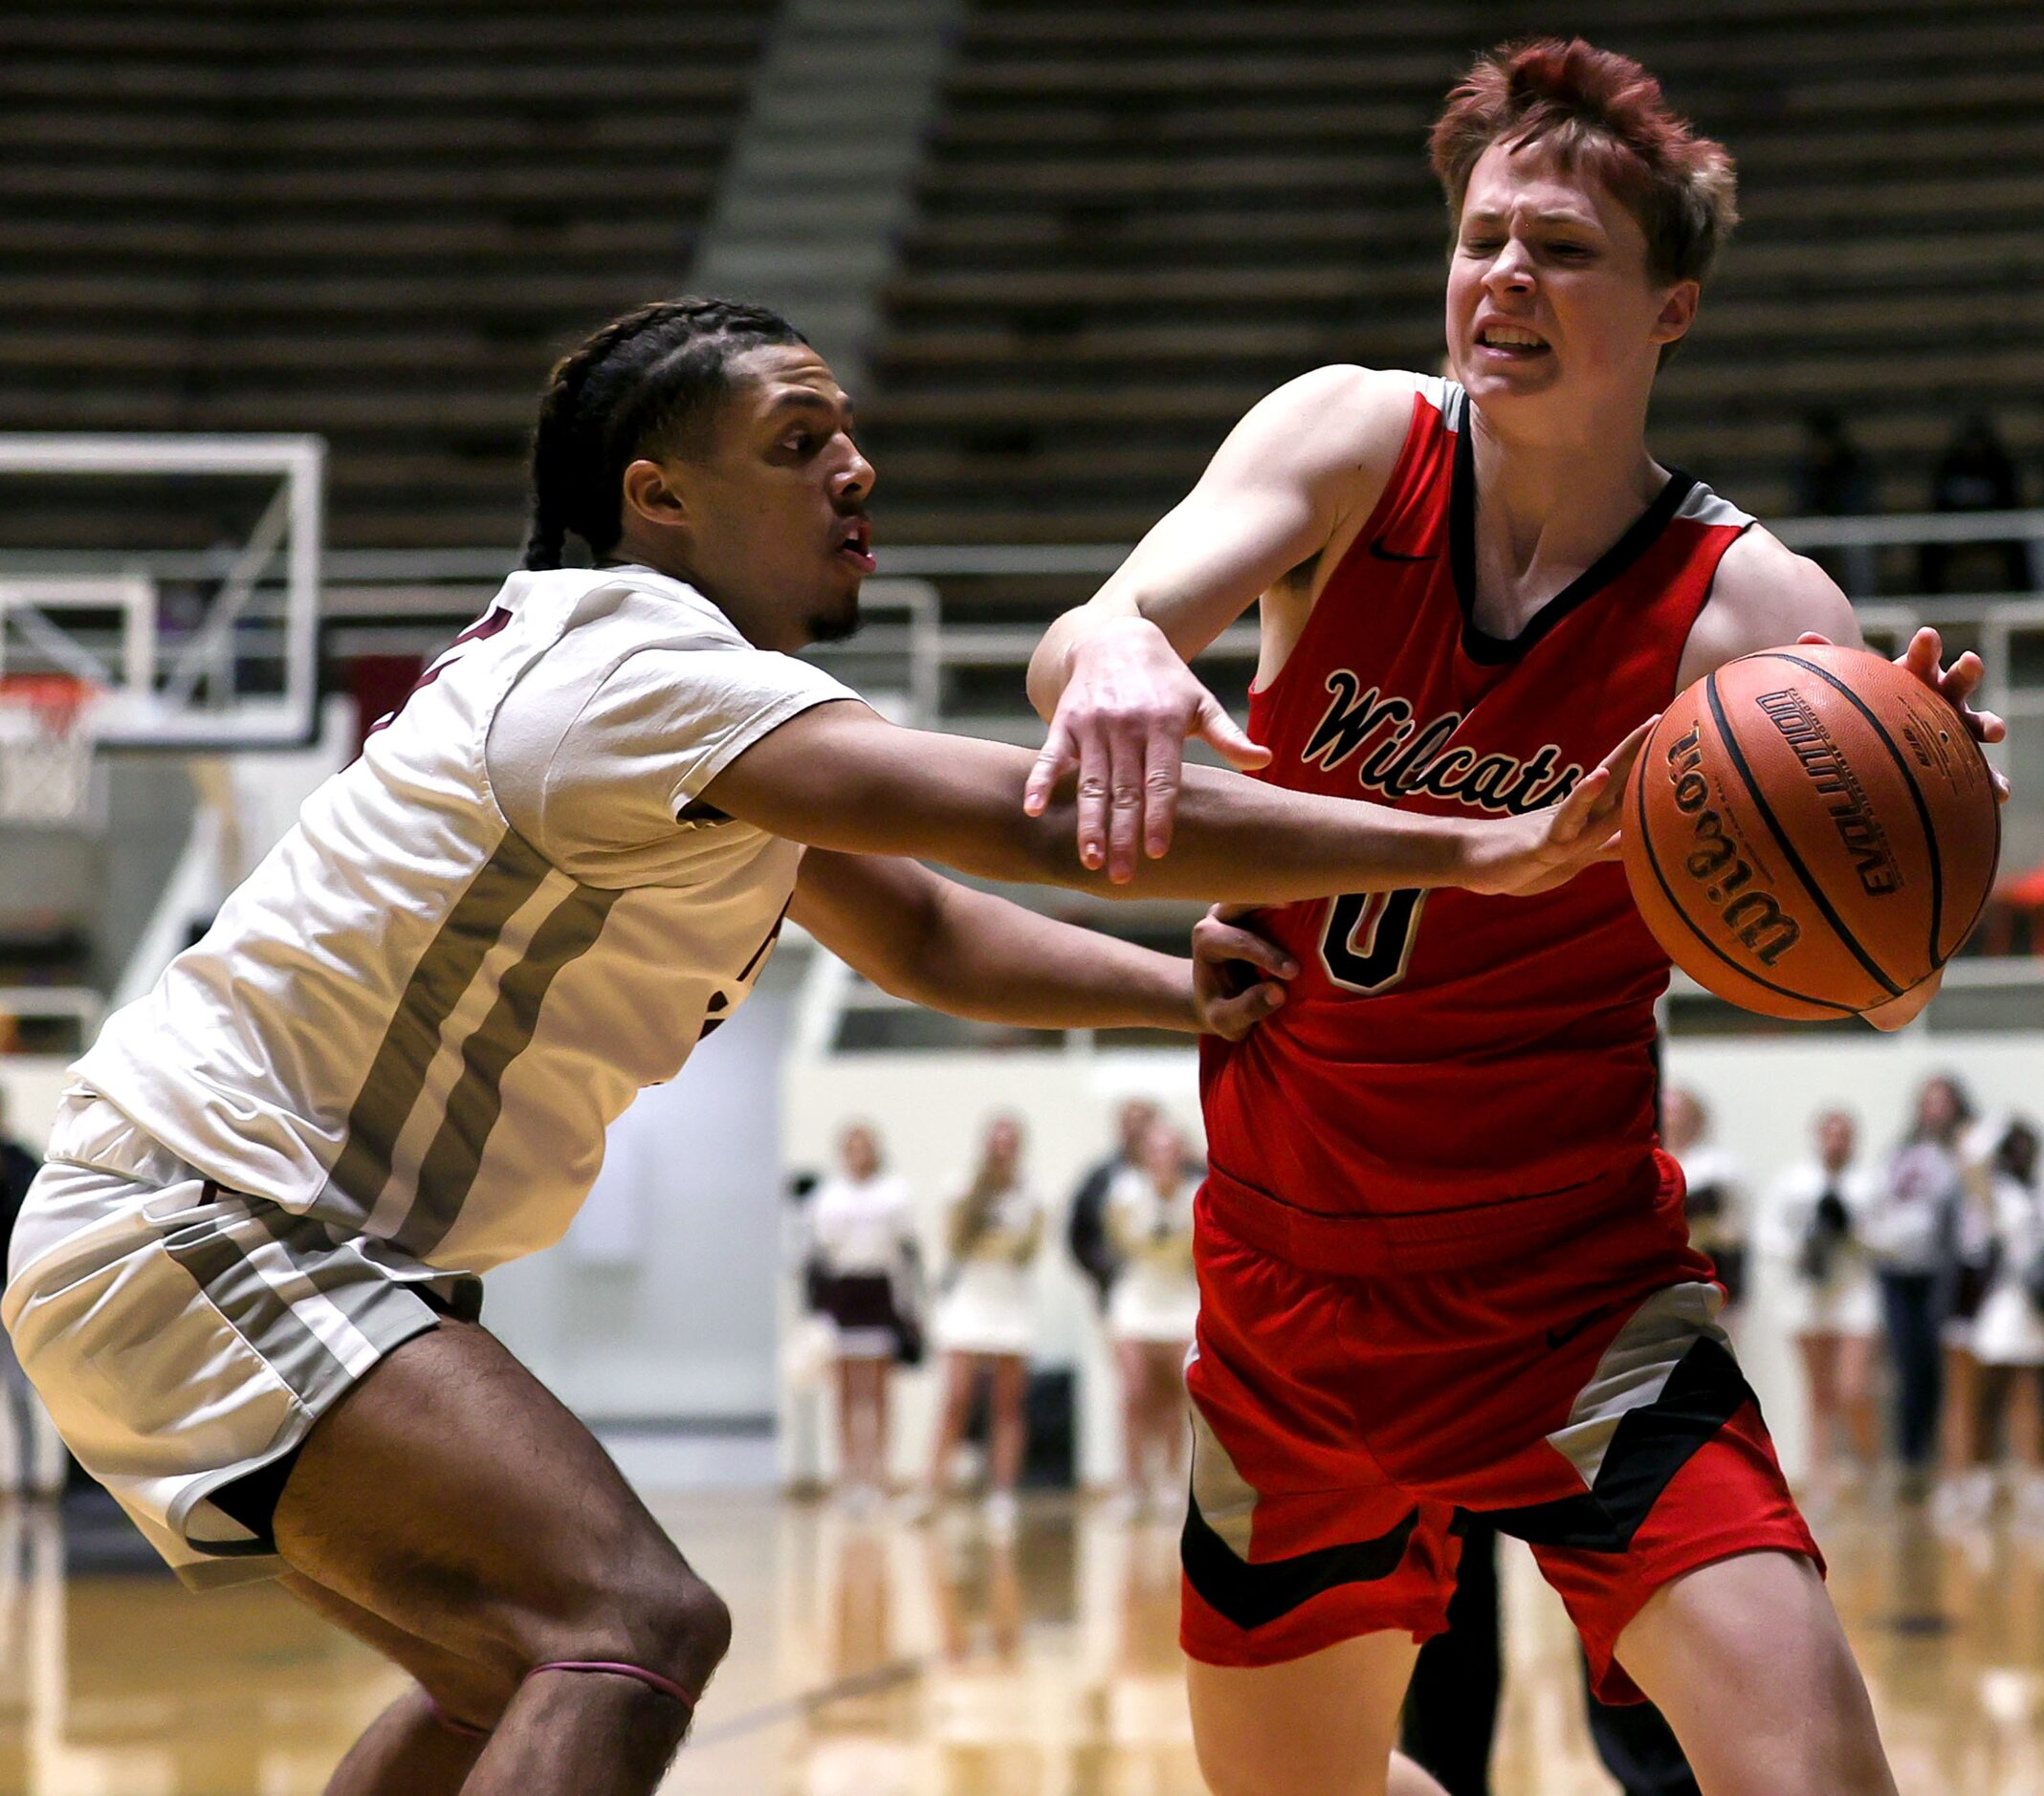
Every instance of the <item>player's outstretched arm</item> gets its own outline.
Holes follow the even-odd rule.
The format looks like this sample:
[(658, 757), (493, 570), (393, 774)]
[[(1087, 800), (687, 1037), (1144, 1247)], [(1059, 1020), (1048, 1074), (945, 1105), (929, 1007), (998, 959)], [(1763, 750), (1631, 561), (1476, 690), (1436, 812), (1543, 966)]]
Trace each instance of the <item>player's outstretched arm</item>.
[(1166, 896), (1275, 905), (1344, 892), (1455, 885), (1488, 893), (1545, 889), (1606, 854), (1615, 826), (1617, 793), (1644, 733), (1636, 732), (1559, 806), (1525, 816), (1486, 820), (1418, 815), (1367, 802), (1286, 791), (1230, 773), (1186, 768), (1176, 850), (1166, 860), (1141, 863), (1131, 881), (1112, 885), (1102, 870), (1083, 865), (1075, 843), (1073, 797), (1061, 793), (1034, 819), (1022, 815), (1017, 801), (1032, 759), (1012, 746), (898, 728), (856, 701), (835, 701), (800, 712), (746, 750), (710, 783), (701, 798), (721, 811), (789, 840), (849, 853), (905, 856), (945, 863), (966, 873), (1006, 881), (1066, 886), (1118, 896)]
[(1083, 795), (1076, 816), (1081, 857), (1117, 881), (1130, 878), (1139, 852), (1159, 858), (1171, 845), (1184, 742), (1198, 735), (1239, 768), (1260, 767), (1268, 759), (1185, 665), (1266, 592), (1325, 550), (1345, 517), (1376, 504), (1411, 422), (1412, 376), (1337, 365), (1302, 376), (1261, 401), (1231, 431), (1193, 492), (1159, 521), (1093, 599), (1055, 621), (1031, 660), (1028, 691), (1049, 731), (1022, 798), (1034, 815), (1066, 776), (1078, 775)]
[[(884, 991), (967, 1018), (1040, 1028), (1154, 1027), (1239, 1039), (1284, 1002), (1284, 981), (1297, 969), (1275, 944), (1216, 919), (1203, 920), (1195, 932), (1193, 960), (1163, 954), (1038, 914), (1005, 900), (958, 885), (910, 860), (813, 850), (803, 860), (790, 913), (794, 920)], [(1240, 989), (1244, 966), (1270, 975)]]

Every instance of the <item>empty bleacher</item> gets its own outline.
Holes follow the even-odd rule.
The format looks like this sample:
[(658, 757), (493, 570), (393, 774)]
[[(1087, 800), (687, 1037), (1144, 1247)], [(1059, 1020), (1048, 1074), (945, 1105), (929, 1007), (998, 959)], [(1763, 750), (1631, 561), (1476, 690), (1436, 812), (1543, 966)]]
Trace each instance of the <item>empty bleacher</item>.
[[(1445, 216), (1424, 157), (1424, 135), (1448, 85), (1476, 51), (1558, 16), (1507, 6), (1378, 7), (1346, 1), (977, 0), (922, 175), (920, 212), (890, 291), (868, 432), (886, 474), (889, 537), (932, 542), (1128, 541), (1186, 489), (1234, 418), (1281, 380), (1330, 360), (1428, 368), (1439, 362)], [(1883, 505), (1915, 510), (1927, 502), (1928, 465), (1964, 411), (1991, 410), (2020, 455), (2044, 447), (2044, 15), (2025, 0), (1963, 0), (1939, 8), (1739, 0), (1683, 12), (1633, 0), (1586, 0), (1568, 24), (1656, 69), (1675, 100), (1739, 158), (1745, 223), (1710, 289), (1697, 333), (1661, 381), (1656, 448), (1768, 515), (1789, 512), (1804, 411), (1835, 405), (1878, 463)], [(947, 588), (947, 602), (1000, 611), (1041, 604), (1044, 591), (990, 580)]]
[[(518, 536), (525, 433), (550, 359), (596, 321), (683, 284), (772, 9), (742, 0), (231, 0), (201, 8), (162, 0), (12, 0), (0, 22), (0, 430), (321, 431), (331, 442), (329, 541), (342, 547), (507, 545)], [(120, 537), (154, 548), (202, 547), (233, 529), (167, 483), (139, 483), (122, 518), (110, 518), (103, 490), (11, 489), (0, 520), (0, 546), (89, 548)]]
[[(549, 357), (595, 319), (685, 280), (775, 8), (751, 1), (220, 0), (15, 0), (0, 29), (0, 429), (321, 431), (332, 444), (329, 540), (339, 548), (500, 548), (516, 537), (523, 434)], [(1473, 52), (1552, 15), (1467, 0), (1420, 9), (1330, 0), (973, 0), (958, 42), (871, 358), (877, 390), (860, 396), (885, 479), (886, 542), (1128, 541), (1186, 488), (1233, 419), (1279, 381), (1331, 359), (1425, 367), (1437, 361), (1444, 221), (1422, 144), (1443, 91)], [(1766, 515), (1789, 511), (1803, 411), (1835, 405), (1876, 458), (1887, 508), (1923, 504), (1929, 461), (1962, 412), (1991, 409), (2020, 455), (2044, 445), (2044, 16), (2027, 0), (1954, 0), (1931, 15), (1900, 0), (1730, 0), (1684, 14), (1639, 0), (1583, 0), (1568, 22), (1656, 67), (1675, 99), (1740, 157), (1747, 219), (1658, 402), (1656, 446)], [(0, 510), (0, 547), (208, 547), (248, 525), (170, 482), (139, 482), (112, 519), (102, 491), (16, 485)], [(946, 587), (969, 610), (1040, 614), (1046, 593)]]

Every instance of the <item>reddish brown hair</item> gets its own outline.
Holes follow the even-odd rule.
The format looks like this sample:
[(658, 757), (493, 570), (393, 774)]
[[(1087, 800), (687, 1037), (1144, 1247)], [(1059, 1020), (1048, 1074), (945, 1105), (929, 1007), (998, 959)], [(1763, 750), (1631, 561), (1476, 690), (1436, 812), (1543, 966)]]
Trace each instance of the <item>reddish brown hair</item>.
[(1703, 279), (1737, 220), (1734, 164), (1723, 145), (1699, 134), (1667, 105), (1659, 82), (1637, 61), (1577, 39), (1546, 38), (1506, 45), (1480, 57), (1449, 98), (1430, 136), (1431, 160), (1458, 226), (1471, 171), (1486, 149), (1500, 141), (1517, 147), (1545, 144), (1569, 171), (1583, 166), (1601, 180), (1637, 220), (1646, 237), (1649, 274), (1659, 282)]

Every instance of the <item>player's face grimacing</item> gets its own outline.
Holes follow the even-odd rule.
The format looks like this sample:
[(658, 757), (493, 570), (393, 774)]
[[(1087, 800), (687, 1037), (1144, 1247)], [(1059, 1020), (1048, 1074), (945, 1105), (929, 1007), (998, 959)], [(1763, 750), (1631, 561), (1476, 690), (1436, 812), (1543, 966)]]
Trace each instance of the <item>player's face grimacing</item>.
[[(859, 585), (874, 570), (868, 503), (876, 474), (854, 442), (852, 406), (823, 360), (808, 347), (772, 345), (735, 357), (728, 370), (730, 389), (718, 407), (706, 442), (658, 464), (658, 480), (645, 493), (680, 573), (711, 599), (759, 646), (783, 650), (847, 636), (859, 625)], [(634, 472), (626, 472), (627, 514), (634, 496)]]
[(1693, 281), (1660, 283), (1649, 270), (1647, 237), (1630, 210), (1583, 162), (1571, 169), (1540, 144), (1519, 150), (1503, 141), (1486, 150), (1470, 174), (1451, 260), (1446, 297), (1447, 340), (1455, 375), (1485, 409), (1566, 391), (1572, 403), (1606, 395), (1645, 400), (1664, 344), (1683, 336), (1694, 317), (1699, 287)]

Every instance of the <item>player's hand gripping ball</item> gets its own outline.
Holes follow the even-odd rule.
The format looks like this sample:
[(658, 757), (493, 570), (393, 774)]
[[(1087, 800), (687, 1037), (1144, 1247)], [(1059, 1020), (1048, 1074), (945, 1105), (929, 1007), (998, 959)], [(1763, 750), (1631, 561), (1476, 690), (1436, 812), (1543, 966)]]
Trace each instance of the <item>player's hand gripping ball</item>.
[(1623, 809), (1623, 858), (1632, 891), (1651, 930), (1677, 965), (1715, 995), (1752, 1011), (1794, 1020), (1837, 1018), (1882, 1005), (1908, 992), (1940, 969), (1969, 934), (1994, 881), (2001, 832), (1992, 773), (1954, 708), (1904, 668), (1866, 650), (1798, 645), (1737, 658), (1678, 696), (1651, 734), (1634, 768)]

